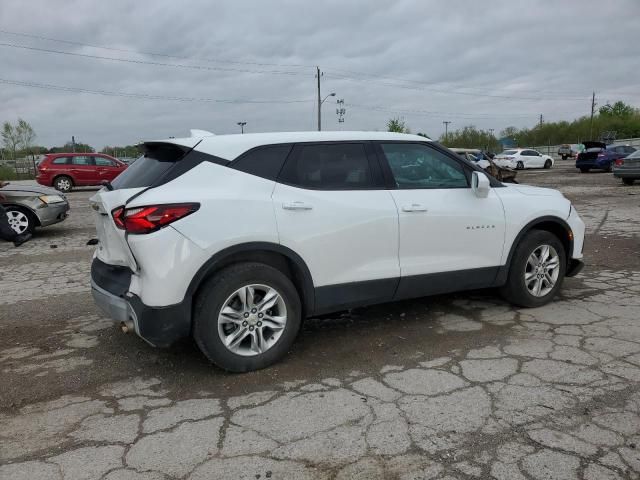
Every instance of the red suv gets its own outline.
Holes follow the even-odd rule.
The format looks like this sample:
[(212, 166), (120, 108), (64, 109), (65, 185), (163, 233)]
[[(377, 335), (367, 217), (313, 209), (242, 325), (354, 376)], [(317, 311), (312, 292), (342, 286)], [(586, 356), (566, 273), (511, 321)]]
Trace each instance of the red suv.
[(126, 164), (108, 155), (96, 153), (58, 153), (56, 154), (47, 154), (39, 164), (36, 179), (39, 184), (54, 187), (61, 192), (69, 192), (73, 186), (85, 186), (100, 185), (105, 181), (111, 181), (127, 168)]

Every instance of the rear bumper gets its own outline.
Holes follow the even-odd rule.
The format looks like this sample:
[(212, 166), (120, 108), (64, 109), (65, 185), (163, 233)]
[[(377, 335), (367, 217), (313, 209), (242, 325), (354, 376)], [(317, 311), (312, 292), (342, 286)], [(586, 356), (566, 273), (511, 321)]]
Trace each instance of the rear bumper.
[(189, 301), (165, 307), (151, 307), (144, 304), (139, 297), (127, 291), (131, 276), (131, 272), (122, 267), (115, 267), (104, 263), (95, 257), (92, 266), (92, 276), (91, 280), (92, 294), (96, 305), (110, 318), (117, 324), (133, 324), (136, 334), (153, 346), (160, 347), (167, 347), (182, 338), (189, 336), (191, 331), (191, 306)]

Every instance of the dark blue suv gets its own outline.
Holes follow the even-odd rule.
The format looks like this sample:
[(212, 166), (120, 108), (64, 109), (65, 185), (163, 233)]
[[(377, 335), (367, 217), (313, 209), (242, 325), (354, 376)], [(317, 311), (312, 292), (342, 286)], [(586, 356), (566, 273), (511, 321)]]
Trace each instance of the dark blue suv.
[(591, 141), (584, 141), (585, 150), (578, 154), (575, 165), (583, 174), (593, 169), (603, 170), (609, 172), (611, 171), (615, 160), (622, 158), (636, 151), (636, 148), (626, 145), (607, 145), (603, 142)]

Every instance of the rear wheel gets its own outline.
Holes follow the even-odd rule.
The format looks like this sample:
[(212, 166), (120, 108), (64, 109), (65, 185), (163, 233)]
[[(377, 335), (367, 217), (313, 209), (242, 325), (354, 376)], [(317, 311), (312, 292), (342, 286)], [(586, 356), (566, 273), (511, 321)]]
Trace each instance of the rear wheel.
[(203, 287), (197, 299), (194, 312), (194, 336), (197, 344), (210, 361), (228, 371), (245, 372), (264, 368), (276, 362), (288, 352), (299, 330), (301, 323), (301, 303), (296, 289), (289, 278), (280, 271), (268, 265), (257, 263), (241, 263), (226, 268), (210, 279)]
[(567, 155), (562, 155), (562, 160), (566, 160), (567, 159)]
[(36, 219), (32, 213), (19, 207), (13, 207), (11, 206), (6, 208), (7, 215), (9, 224), (14, 231), (19, 234), (23, 234), (32, 233), (36, 226)]
[(550, 169), (552, 165), (552, 161), (548, 159), (545, 161), (544, 168), (546, 169)]
[(520, 170), (524, 169), (524, 163), (522, 161), (518, 161), (516, 165), (516, 169)]
[(583, 173), (587, 173), (591, 170), (588, 168), (580, 168), (580, 172)]
[(503, 297), (513, 304), (524, 307), (538, 307), (549, 303), (560, 288), (566, 272), (566, 254), (562, 243), (556, 236), (549, 232), (540, 230), (531, 230), (515, 249), (509, 268), (507, 282), (500, 290)]
[(612, 163), (608, 164), (606, 168), (605, 167), (605, 172), (611, 172), (612, 170), (612, 164), (610, 164)]
[(635, 179), (631, 178), (623, 178), (622, 180), (625, 185), (633, 185)]
[(54, 187), (58, 190), (65, 193), (71, 191), (73, 184), (73, 180), (69, 177), (65, 175), (61, 175), (56, 178), (53, 183)]

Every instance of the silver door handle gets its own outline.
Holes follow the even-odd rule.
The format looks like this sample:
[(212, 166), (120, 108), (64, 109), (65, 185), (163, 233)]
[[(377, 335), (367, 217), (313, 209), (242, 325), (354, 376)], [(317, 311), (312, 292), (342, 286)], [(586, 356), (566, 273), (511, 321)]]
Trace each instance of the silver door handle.
[(303, 202), (297, 201), (293, 201), (295, 202), (283, 203), (282, 208), (286, 210), (311, 210), (313, 207), (310, 205)]
[(426, 206), (416, 203), (412, 203), (414, 204), (405, 205), (402, 207), (402, 211), (407, 212), (426, 212), (427, 210)]

